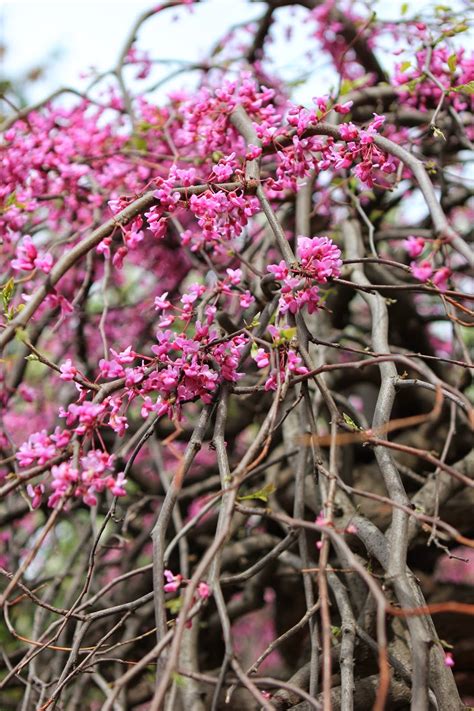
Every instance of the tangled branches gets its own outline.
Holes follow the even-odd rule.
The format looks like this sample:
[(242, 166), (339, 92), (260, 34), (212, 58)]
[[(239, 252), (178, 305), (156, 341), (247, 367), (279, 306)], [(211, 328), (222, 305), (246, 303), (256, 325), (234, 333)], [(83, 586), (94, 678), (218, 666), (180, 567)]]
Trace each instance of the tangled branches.
[[(139, 17), (112, 72), (93, 78), (84, 93), (68, 88), (3, 117), (1, 210), (2, 270), (0, 478), (1, 709), (243, 709), (462, 709), (474, 694), (469, 674), (474, 659), (472, 585), (473, 414), (472, 403), (472, 197), (468, 169), (474, 133), (471, 120), (474, 61), (460, 45), (469, 25), (440, 6), (432, 17), (409, 16), (396, 25), (340, 2), (269, 2), (257, 22), (232, 29), (206, 63), (179, 67), (157, 81), (157, 63), (137, 45), (141, 26), (194, 3), (171, 1)], [(309, 50), (333, 64), (335, 83), (305, 105), (293, 101), (271, 54), (271, 33), (289, 18), (306, 28)], [(155, 95), (166, 79), (198, 72), (198, 87)], [(393, 51), (409, 56), (392, 67), (383, 49), (389, 36)]]

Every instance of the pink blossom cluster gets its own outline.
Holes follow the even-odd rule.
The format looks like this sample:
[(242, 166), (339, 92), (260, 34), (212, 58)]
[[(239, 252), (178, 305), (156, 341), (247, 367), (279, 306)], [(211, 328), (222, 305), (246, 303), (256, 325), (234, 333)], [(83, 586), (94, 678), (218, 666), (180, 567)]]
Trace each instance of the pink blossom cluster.
[(16, 259), (12, 259), (11, 266), (14, 271), (32, 271), (37, 268), (48, 274), (53, 264), (53, 256), (49, 253), (38, 252), (30, 235), (25, 235), (22, 240), (18, 243), (16, 251)]
[[(118, 135), (114, 122), (100, 120), (108, 107), (98, 108), (83, 100), (70, 109), (50, 105), (41, 111), (29, 113), (28, 122), (20, 120), (5, 132), (0, 149), (2, 158), (0, 170), (0, 201), (2, 208), (0, 215), (0, 229), (7, 238), (6, 244), (15, 245), (27, 223), (31, 225), (42, 224), (57, 232), (63, 231), (68, 224), (82, 226), (90, 224), (92, 211), (103, 204), (103, 197), (88, 186), (88, 176), (93, 176), (103, 190), (107, 190), (125, 181), (136, 186), (136, 177), (131, 181), (126, 175), (126, 164), (120, 169), (116, 158), (105, 159), (101, 158), (104, 145), (108, 144), (112, 152), (121, 148), (127, 138)], [(19, 269), (25, 269), (34, 259), (31, 243), (27, 240), (17, 258), (24, 263)], [(77, 155), (91, 157), (92, 163), (74, 160)], [(48, 255), (46, 265), (51, 266)], [(99, 162), (94, 164), (94, 156)]]
[(56, 456), (58, 452), (68, 445), (72, 434), (67, 430), (62, 430), (57, 426), (53, 434), (48, 435), (46, 430), (42, 430), (34, 433), (19, 447), (16, 456), (20, 466), (24, 467), (34, 465), (41, 465), (45, 464)]
[[(156, 335), (156, 344), (151, 347), (152, 356), (140, 358), (130, 345), (121, 351), (110, 349), (111, 358), (98, 361), (100, 378), (121, 380), (122, 394), (108, 396), (99, 401), (88, 399), (88, 389), (77, 383), (78, 400), (59, 410), (59, 416), (65, 418), (67, 430), (57, 429), (50, 437), (45, 430), (34, 434), (18, 448), (17, 458), (21, 465), (44, 464), (59, 456), (63, 456), (72, 434), (93, 440), (100, 430), (109, 427), (121, 438), (128, 428), (128, 411), (131, 404), (139, 398), (141, 415), (146, 418), (151, 413), (173, 417), (180, 414), (183, 404), (196, 399), (209, 404), (221, 381), (235, 382), (243, 376), (238, 369), (249, 337), (240, 335), (220, 340), (215, 325), (216, 306), (204, 306), (204, 320), (191, 323), (196, 306), (207, 292), (204, 286), (195, 283), (181, 296), (181, 304), (176, 316), (166, 315), (171, 306), (165, 294), (155, 299), (155, 307), (163, 314)], [(106, 452), (94, 449), (82, 458), (83, 469), (79, 472), (71, 458), (53, 467), (51, 487), (54, 491), (47, 503), (53, 507), (66, 495), (80, 497), (87, 505), (92, 505), (98, 500), (96, 495), (109, 488), (115, 496), (125, 495), (123, 479), (102, 476), (106, 467), (110, 468), (112, 460)], [(215, 287), (215, 293), (231, 296), (240, 288), (241, 270), (228, 268), (225, 277)], [(60, 366), (60, 378), (69, 381), (76, 377), (78, 372), (69, 358)], [(182, 331), (172, 331), (168, 327), (176, 321), (184, 326)], [(31, 493), (37, 502), (40, 491), (36, 490)], [(240, 305), (245, 292), (239, 299)]]
[[(76, 469), (70, 460), (51, 466), (51, 485), (52, 492), (48, 499), (48, 506), (55, 507), (61, 501), (71, 496), (81, 497), (86, 504), (91, 506), (97, 503), (96, 493), (109, 489), (114, 496), (122, 496), (126, 494), (125, 487), (126, 481), (122, 471), (115, 478), (111, 475), (103, 476), (107, 469), (112, 469), (114, 465), (114, 458), (100, 450), (90, 450), (80, 458), (81, 470)], [(47, 464), (57, 456), (70, 443), (71, 435), (70, 431), (57, 429), (54, 433), (48, 436), (45, 430), (35, 433), (23, 444), (19, 447), (16, 457), (21, 467), (30, 466), (34, 464), (39, 466)], [(32, 500), (32, 508), (40, 506), (45, 488), (43, 483), (35, 485), (28, 485), (27, 492)]]
[[(255, 272), (244, 267), (239, 257), (240, 246), (261, 240), (260, 202), (245, 183), (245, 167), (249, 160), (260, 160), (262, 188), (276, 205), (298, 189), (310, 174), (316, 175), (315, 211), (329, 217), (336, 203), (330, 181), (352, 175), (365, 187), (389, 187), (400, 164), (377, 145), (377, 136), (384, 126), (384, 116), (376, 114), (361, 126), (352, 121), (353, 102), (316, 96), (309, 108), (289, 101), (284, 86), (273, 77), (264, 82), (261, 66), (256, 73), (242, 72), (234, 80), (215, 73), (195, 91), (174, 90), (162, 107), (143, 96), (135, 98), (136, 132), (131, 136), (121, 97), (112, 89), (105, 89), (97, 101), (78, 100), (71, 108), (53, 102), (17, 121), (5, 133), (1, 150), (0, 224), (6, 268), (2, 283), (14, 276), (13, 308), (20, 310), (58, 259), (82, 239), (83, 234), (113, 216), (116, 229), (96, 246), (91, 267), (82, 262), (63, 276), (57, 288), (50, 288), (32, 323), (57, 313), (56, 333), (45, 344), (57, 359), (62, 382), (76, 381), (70, 400), (48, 417), (48, 422), (18, 447), (17, 458), (22, 466), (43, 465), (60, 456), (68, 459), (56, 465), (52, 478), (58, 491), (76, 491), (87, 503), (99, 494), (101, 484), (88, 494), (80, 488), (81, 475), (68, 450), (72, 435), (81, 440), (81, 456), (100, 447), (108, 455), (101, 431), (110, 430), (122, 438), (136, 416), (182, 417), (185, 404), (197, 401), (210, 404), (223, 382), (237, 383), (245, 372), (244, 358), (252, 338), (240, 328), (235, 335), (225, 336), (216, 317), (219, 309), (229, 310), (236, 323), (246, 323), (247, 312), (258, 313)], [(313, 315), (322, 305), (321, 286), (341, 275), (341, 250), (327, 237), (300, 237), (287, 230), (296, 247), (296, 264), (265, 262), (260, 267), (273, 275), (281, 294), (268, 348), (258, 347), (254, 359), (259, 368), (269, 368), (265, 389), (276, 389), (285, 378), (308, 372), (296, 348), (284, 334), (295, 315), (303, 310)], [(331, 0), (311, 11), (319, 41), (330, 50), (344, 77), (360, 79), (355, 52), (341, 40), (340, 21)], [(101, 285), (113, 295), (125, 296), (126, 321), (112, 300), (103, 324), (96, 309), (84, 327), (88, 353), (64, 353), (63, 343), (76, 343), (82, 308), (80, 295), (91, 289), (95, 300), (102, 305)], [(412, 236), (406, 244), (414, 277), (445, 289), (451, 274), (449, 266), (436, 264), (437, 252), (427, 253), (424, 238)], [(24, 407), (45, 395), (41, 383), (33, 393), (26, 385), (12, 393), (2, 382), (1, 405), (21, 400)], [(151, 190), (156, 203), (126, 223), (116, 217), (140, 195)], [(246, 110), (257, 138), (248, 144), (230, 118), (238, 104)], [(459, 83), (470, 81), (472, 61), (460, 51), (448, 78)], [(144, 80), (151, 68), (149, 57), (132, 46), (126, 58)], [(436, 46), (431, 61), (431, 71), (445, 82), (448, 56)], [(97, 388), (118, 380), (114, 393), (98, 399), (87, 385), (89, 377)], [(341, 120), (327, 136), (318, 134), (319, 126), (331, 113)], [(399, 141), (409, 136), (403, 129), (387, 129)], [(357, 23), (360, 19), (347, 2), (347, 17)], [(64, 418), (66, 429), (56, 428), (55, 415)], [(76, 477), (73, 487), (65, 488), (68, 476)], [(457, 110), (464, 94), (455, 92)], [(145, 339), (143, 323), (152, 324)], [(418, 73), (425, 56), (418, 54)]]
[(313, 279), (319, 283), (325, 283), (330, 279), (339, 276), (342, 265), (341, 255), (341, 251), (331, 240), (326, 237), (318, 237), (310, 238), (301, 236), (297, 238), (297, 255), (299, 262), (301, 272), (308, 278)]
[[(474, 107), (474, 97), (472, 91), (469, 87), (474, 80), (474, 53), (468, 53), (464, 48), (454, 49), (441, 45), (433, 48), (428, 57), (426, 48), (416, 51), (413, 62), (407, 61), (398, 64), (393, 79), (395, 85), (399, 87), (399, 94), (401, 99), (406, 105), (414, 107), (425, 112), (431, 109), (435, 109), (443, 94), (446, 103), (450, 105), (458, 112), (470, 110)], [(429, 70), (435, 81), (426, 73), (427, 61)]]
[(192, 252), (207, 246), (212, 246), (218, 252), (225, 249), (221, 244), (234, 239), (239, 236), (248, 223), (249, 219), (259, 211), (260, 207), (257, 199), (253, 196), (240, 194), (236, 191), (227, 192), (219, 191), (208, 191), (200, 195), (192, 195), (189, 202), (189, 208), (196, 218), (199, 231), (190, 230), (182, 234), (181, 238), (184, 245), (190, 245)]
[[(184, 581), (181, 574), (174, 574), (168, 569), (164, 569), (164, 575), (166, 582), (163, 587), (165, 592), (177, 592), (180, 588)], [(200, 581), (197, 588), (197, 592), (200, 599), (206, 599), (212, 594), (209, 585), (204, 581)]]
[(126, 496), (125, 486), (127, 482), (124, 476), (124, 472), (119, 472), (115, 477), (110, 474), (104, 476), (107, 470), (113, 469), (114, 463), (114, 458), (100, 450), (89, 450), (80, 460), (81, 467), (78, 471), (70, 462), (64, 462), (51, 468), (52, 481), (51, 486), (53, 491), (48, 500), (48, 506), (54, 508), (62, 501), (71, 496), (82, 499), (87, 506), (95, 506), (98, 500), (96, 495), (107, 489), (115, 496)]
[(240, 155), (246, 155), (245, 144), (238, 131), (229, 125), (229, 116), (238, 104), (242, 105), (256, 123), (255, 128), (260, 139), (264, 140), (265, 135), (269, 141), (281, 122), (283, 106), (277, 105), (275, 89), (259, 85), (249, 72), (242, 72), (238, 80), (233, 81), (225, 80), (212, 91), (209, 87), (204, 87), (192, 97), (183, 101), (180, 108), (183, 119), (182, 126), (177, 132), (176, 139), (180, 146), (193, 146), (201, 155), (217, 157), (217, 164), (226, 156), (231, 156), (238, 146)]
[(360, 180), (370, 188), (384, 180), (385, 176), (394, 174), (397, 169), (398, 161), (392, 156), (387, 154), (375, 144), (374, 138), (384, 124), (385, 117), (374, 113), (374, 118), (368, 125), (366, 129), (359, 129), (351, 123), (342, 124), (340, 128), (341, 138), (348, 143), (346, 147), (339, 148), (337, 157), (334, 161), (334, 167), (338, 170), (342, 168), (350, 168), (357, 159), (353, 172)]
[(267, 271), (273, 274), (277, 280), (282, 282), (279, 309), (281, 314), (295, 314), (306, 306), (309, 313), (314, 313), (320, 305), (320, 296), (318, 287), (314, 282), (324, 285), (329, 279), (339, 276), (342, 264), (340, 249), (328, 237), (319, 237), (309, 238), (301, 236), (297, 238), (297, 251), (298, 263), (290, 269), (283, 260), (278, 264), (271, 264), (267, 266)]
[(274, 326), (270, 325), (268, 331), (272, 338), (272, 349), (275, 353), (275, 357), (271, 358), (269, 352), (262, 348), (257, 349), (252, 356), (256, 363), (258, 368), (263, 369), (272, 366), (264, 385), (265, 391), (275, 391), (290, 375), (305, 375), (308, 371), (307, 367), (303, 364), (301, 356), (297, 354), (294, 348), (290, 347), (284, 333), (285, 329), (280, 329)]
[(430, 281), (441, 290), (445, 290), (452, 273), (451, 269), (447, 266), (443, 266), (437, 269), (434, 265), (436, 255), (434, 250), (429, 251), (422, 259), (416, 262), (416, 258), (421, 257), (426, 250), (427, 244), (424, 238), (411, 235), (402, 243), (408, 255), (414, 259), (410, 264), (411, 271), (414, 277), (420, 281), (425, 282)]
[(127, 65), (134, 65), (138, 70), (135, 77), (137, 79), (146, 79), (150, 74), (152, 67), (152, 62), (149, 56), (149, 53), (139, 49), (135, 46), (132, 46), (127, 53), (125, 60)]

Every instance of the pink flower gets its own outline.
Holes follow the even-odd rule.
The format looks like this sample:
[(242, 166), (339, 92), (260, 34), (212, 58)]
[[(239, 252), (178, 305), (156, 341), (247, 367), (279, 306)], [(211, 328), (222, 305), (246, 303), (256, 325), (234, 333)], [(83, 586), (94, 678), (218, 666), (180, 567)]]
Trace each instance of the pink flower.
[(73, 365), (71, 359), (67, 359), (60, 367), (61, 374), (60, 378), (67, 381), (72, 381), (77, 374), (77, 369)]
[(337, 103), (339, 104), (335, 104), (333, 108), (335, 112), (341, 114), (345, 114), (349, 113), (352, 107), (353, 103), (353, 101), (348, 101), (343, 104)]
[(311, 287), (303, 289), (298, 292), (298, 303), (299, 309), (306, 305), (309, 315), (313, 313), (317, 310), (320, 305), (320, 301), (319, 290), (317, 286), (311, 286)]
[(327, 99), (323, 97), (313, 97), (313, 101), (316, 105), (319, 110), (323, 112), (327, 112)]
[(20, 446), (16, 454), (17, 459), (21, 467), (29, 466), (35, 462), (39, 465), (43, 465), (55, 456), (56, 452), (56, 448), (47, 434), (46, 430), (34, 433)]
[(278, 341), (281, 337), (281, 333), (279, 329), (272, 324), (269, 324), (268, 328), (267, 329), (271, 336), (274, 341)]
[(37, 268), (47, 273), (51, 270), (53, 263), (53, 258), (51, 254), (45, 253), (39, 253), (30, 235), (25, 235), (23, 239), (19, 244), (16, 251), (17, 258), (11, 261), (11, 265), (14, 270), (32, 271)]
[(373, 113), (374, 118), (370, 124), (369, 123), (368, 130), (370, 132), (374, 132), (379, 130), (384, 123), (385, 121), (385, 116), (381, 115), (376, 114), (378, 113)]
[(164, 587), (164, 592), (176, 592), (179, 588), (182, 582), (182, 577), (180, 574), (174, 575), (169, 569), (164, 570), (164, 575), (167, 581)]
[(348, 141), (353, 140), (357, 138), (359, 134), (359, 129), (351, 122), (341, 124), (339, 128), (339, 132), (341, 137), (344, 141)]
[(53, 466), (51, 469), (52, 480), (51, 487), (53, 491), (48, 500), (48, 506), (55, 508), (60, 501), (72, 490), (79, 478), (79, 472), (68, 462), (62, 462), (61, 464)]
[(451, 652), (446, 652), (445, 654), (444, 661), (444, 665), (447, 667), (452, 667), (456, 664), (454, 660)]
[(144, 377), (144, 373), (138, 368), (125, 368), (125, 383), (126, 387), (131, 388), (133, 387), (142, 381)]
[(447, 288), (447, 282), (451, 275), (451, 270), (447, 267), (443, 267), (436, 271), (432, 278), (433, 283), (442, 291)]
[(268, 391), (272, 390), (273, 391), (277, 389), (277, 379), (275, 374), (271, 374), (266, 381), (264, 385), (264, 390), (268, 392)]
[(118, 473), (114, 483), (113, 483), (111, 487), (111, 491), (113, 495), (118, 497), (125, 496), (126, 492), (125, 487), (127, 483), (127, 479), (124, 478), (124, 472), (122, 471)]
[(34, 265), (38, 268), (45, 273), (49, 273), (53, 265), (53, 258), (51, 254), (47, 253), (43, 253), (38, 256), (34, 261)]
[(425, 260), (424, 262), (420, 262), (420, 264), (413, 262), (410, 264), (411, 272), (415, 278), (421, 281), (427, 281), (433, 273), (433, 268), (429, 262)]
[(425, 245), (425, 241), (422, 237), (410, 236), (403, 242), (404, 247), (408, 253), (410, 257), (415, 258), (419, 256), (423, 252)]
[(245, 309), (249, 307), (253, 302), (254, 304), (255, 299), (250, 292), (251, 291), (246, 290), (244, 293), (239, 296), (240, 303), (241, 307)]
[(429, 261), (425, 260), (418, 264), (415, 262), (411, 262), (411, 271), (415, 278), (421, 281), (426, 282), (431, 276), (433, 272), (432, 266)]
[(136, 356), (135, 352), (133, 351), (131, 346), (128, 346), (123, 352), (117, 353), (112, 347), (110, 350), (116, 361), (122, 365), (132, 363)]
[(37, 509), (41, 505), (42, 499), (42, 495), (44, 491), (44, 487), (42, 483), (34, 486), (28, 483), (27, 488), (27, 492), (32, 500), (31, 505), (33, 509)]
[(275, 275), (275, 279), (282, 281), (288, 276), (289, 271), (285, 261), (281, 260), (278, 264), (271, 264), (267, 266), (267, 271)]
[(30, 386), (23, 383), (18, 387), (18, 393), (25, 401), (30, 403), (34, 402), (36, 394), (36, 390)]
[(210, 589), (207, 583), (203, 581), (201, 581), (198, 586), (197, 591), (201, 599), (207, 599), (210, 595), (211, 594)]
[(318, 526), (327, 526), (330, 522), (329, 520), (322, 511), (321, 511), (318, 515), (315, 522)]
[(171, 303), (168, 299), (167, 301), (168, 292), (164, 292), (161, 296), (157, 296), (154, 301), (155, 309), (157, 310), (161, 310), (163, 311), (168, 309), (171, 307)]
[(242, 279), (242, 273), (241, 269), (237, 269), (235, 270), (228, 268), (226, 270), (230, 283), (236, 286), (237, 286), (241, 283)]
[(287, 362), (289, 371), (297, 375), (306, 374), (308, 371), (305, 366), (301, 365), (302, 361), (300, 356), (296, 354), (293, 350), (289, 350), (287, 354)]
[(262, 148), (252, 144), (248, 144), (247, 148), (246, 159), (247, 160), (254, 160), (258, 158), (262, 153)]
[(259, 348), (253, 357), (258, 367), (259, 368), (263, 368), (267, 367), (270, 363), (270, 357), (267, 351), (266, 352), (263, 348)]
[(99, 366), (100, 372), (102, 377), (109, 378), (118, 378), (124, 376), (124, 370), (121, 364), (113, 360), (109, 361), (104, 359), (99, 359)]
[(331, 240), (326, 237), (317, 237), (311, 238), (299, 236), (297, 239), (297, 255), (305, 274), (312, 277), (321, 283), (324, 283), (330, 278), (338, 277), (342, 268), (341, 251)]

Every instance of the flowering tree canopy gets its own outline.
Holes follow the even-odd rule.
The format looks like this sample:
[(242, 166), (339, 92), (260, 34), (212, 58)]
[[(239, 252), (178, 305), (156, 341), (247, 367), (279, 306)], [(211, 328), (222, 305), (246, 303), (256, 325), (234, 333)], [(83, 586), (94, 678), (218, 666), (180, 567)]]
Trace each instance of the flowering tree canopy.
[[(473, 228), (474, 54), (467, 51), (469, 7), (432, 6), (420, 16), (403, 3), (396, 23), (377, 16), (367, 4), (341, 0), (269, 0), (255, 4), (255, 21), (228, 29), (209, 57), (194, 64), (176, 63), (167, 78), (155, 79), (161, 61), (140, 48), (140, 27), (153, 22), (159, 39), (161, 13), (191, 14), (199, 31), (201, 2), (174, 0), (154, 7), (137, 19), (112, 71), (93, 75), (85, 92), (64, 87), (34, 106), (2, 105), (0, 212), (0, 347), (0, 642), (1, 709), (186, 709), (399, 709), (456, 711), (473, 696), (474, 634), (472, 592), (473, 504), (472, 406)], [(301, 37), (309, 75), (297, 82), (283, 77), (271, 47), (277, 35), (281, 54), (295, 42)], [(318, 96), (310, 96), (311, 74), (330, 64), (333, 78)]]

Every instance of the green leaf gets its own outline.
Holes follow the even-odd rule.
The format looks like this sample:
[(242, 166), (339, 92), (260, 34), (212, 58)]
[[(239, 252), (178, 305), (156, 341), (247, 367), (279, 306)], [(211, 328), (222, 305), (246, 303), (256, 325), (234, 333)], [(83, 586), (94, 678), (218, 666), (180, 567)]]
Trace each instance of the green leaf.
[(358, 186), (358, 182), (356, 177), (352, 176), (348, 179), (347, 183), (348, 187), (352, 192), (356, 192)]
[(25, 360), (30, 361), (39, 361), (39, 359), (37, 355), (33, 353), (32, 353), (25, 357)]
[(408, 10), (409, 6), (408, 2), (403, 2), (401, 6), (400, 11), (402, 16), (406, 14)]
[(223, 158), (224, 154), (220, 151), (216, 150), (212, 152), (211, 157), (211, 158), (214, 163), (217, 163)]
[(352, 430), (357, 431), (362, 431), (362, 428), (354, 422), (350, 416), (346, 413), (343, 412), (342, 415), (344, 421), (346, 425), (348, 425)]
[(137, 127), (138, 131), (139, 131), (144, 133), (157, 128), (157, 125), (151, 123), (147, 121), (143, 121), (139, 122)]
[(165, 602), (165, 606), (171, 613), (172, 614), (178, 614), (181, 609), (183, 601), (182, 597), (180, 595), (179, 597), (173, 598)]
[(8, 207), (9, 207), (16, 204), (16, 191), (14, 191), (6, 198), (5, 202), (5, 206)]
[(15, 316), (15, 308), (11, 306), (5, 310), (5, 316), (8, 321), (12, 321)]
[(369, 218), (372, 222), (377, 220), (385, 214), (383, 210), (377, 209), (375, 209), (370, 212)]
[(273, 484), (269, 483), (260, 489), (254, 492), (241, 496), (237, 497), (239, 501), (244, 501), (257, 499), (262, 501), (266, 503), (268, 501), (268, 497), (277, 489)]
[(15, 282), (12, 276), (7, 282), (0, 292), (0, 296), (3, 303), (4, 309), (7, 309), (13, 296), (15, 288)]
[(280, 333), (282, 342), (283, 341), (291, 341), (294, 337), (295, 339), (297, 331), (296, 327), (290, 327), (292, 328), (282, 329)]
[(248, 329), (256, 328), (260, 325), (260, 321), (259, 320), (262, 312), (258, 312), (253, 318), (251, 323), (249, 324), (248, 325), (245, 321), (245, 324)]
[(411, 61), (403, 61), (400, 67), (400, 71), (403, 72), (405, 72), (412, 66)]
[(146, 151), (147, 149), (147, 142), (145, 138), (144, 137), (135, 135), (130, 139), (128, 143), (130, 147), (136, 150), (142, 151)]
[(341, 84), (339, 95), (342, 96), (347, 94), (353, 91), (358, 89), (366, 84), (367, 80), (367, 75), (365, 75), (352, 80), (344, 79)]
[[(464, 23), (460, 23), (454, 27), (451, 28), (446, 30), (442, 32), (442, 37), (452, 37), (456, 35), (464, 32), (469, 29), (468, 25), (467, 24), (463, 22)], [(438, 44), (439, 42), (441, 40), (438, 40)]]
[(345, 79), (341, 82), (340, 95), (342, 96), (346, 94), (347, 94), (352, 90), (353, 86), (353, 85), (352, 81)]
[(474, 94), (474, 81), (470, 81), (470, 82), (455, 87), (451, 87), (451, 90), (455, 92), (460, 92), (465, 93), (470, 95)]
[(2, 96), (10, 90), (12, 86), (12, 83), (8, 80), (1, 80), (0, 83), (0, 96)]
[(409, 92), (413, 94), (415, 92), (416, 88), (421, 81), (422, 81), (422, 77), (420, 76), (421, 77), (416, 77), (410, 80), (405, 84), (402, 86), (405, 86)]
[(27, 340), (28, 334), (25, 328), (24, 328), (20, 326), (15, 329), (15, 334), (16, 338), (22, 342), (24, 342)]
[(448, 57), (447, 63), (451, 73), (454, 73), (456, 69), (457, 65), (457, 55), (454, 53)]

